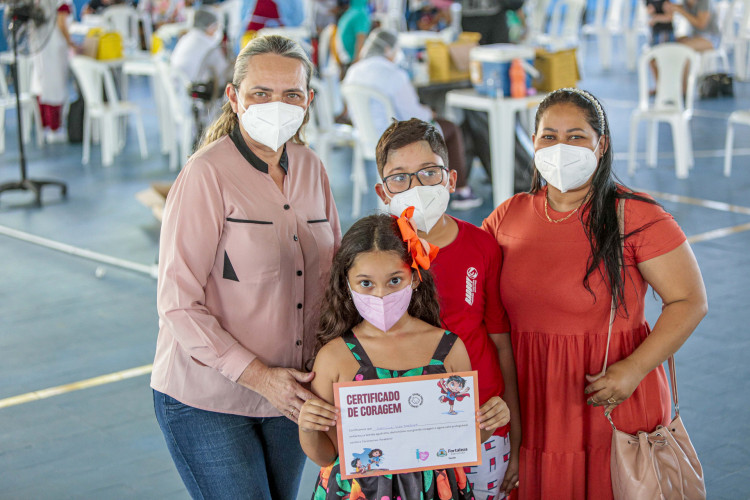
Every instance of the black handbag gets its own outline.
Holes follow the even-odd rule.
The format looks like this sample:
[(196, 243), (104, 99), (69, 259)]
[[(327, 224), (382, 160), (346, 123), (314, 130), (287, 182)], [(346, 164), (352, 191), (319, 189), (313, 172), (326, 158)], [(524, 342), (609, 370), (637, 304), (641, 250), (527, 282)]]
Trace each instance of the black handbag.
[(726, 73), (708, 74), (700, 78), (698, 86), (698, 92), (701, 99), (705, 99), (714, 98), (722, 96), (733, 97), (733, 77)]
[(81, 95), (75, 101), (71, 102), (68, 112), (67, 125), (68, 139), (70, 143), (80, 143), (83, 141), (84, 115), (84, 108), (85, 104)]

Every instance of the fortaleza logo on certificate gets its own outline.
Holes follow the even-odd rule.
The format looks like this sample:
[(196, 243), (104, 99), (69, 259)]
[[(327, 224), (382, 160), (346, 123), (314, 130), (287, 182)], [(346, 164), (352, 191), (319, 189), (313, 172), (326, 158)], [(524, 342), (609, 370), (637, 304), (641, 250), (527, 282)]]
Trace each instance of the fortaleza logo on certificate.
[(476, 371), (465, 372), (339, 383), (334, 384), (335, 405), (340, 408), (341, 416), (337, 429), (339, 455), (343, 479), (446, 468), (481, 465), (480, 432), (476, 419), (479, 407)]

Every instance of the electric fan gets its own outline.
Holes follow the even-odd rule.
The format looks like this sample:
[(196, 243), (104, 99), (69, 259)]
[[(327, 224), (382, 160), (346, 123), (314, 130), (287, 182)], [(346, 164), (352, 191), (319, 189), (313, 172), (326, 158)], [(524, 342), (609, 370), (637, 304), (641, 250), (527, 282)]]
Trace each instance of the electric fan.
[(10, 182), (0, 185), (0, 192), (15, 190), (32, 191), (35, 195), (36, 206), (41, 206), (41, 192), (43, 187), (47, 185), (59, 186), (63, 197), (67, 196), (67, 187), (63, 182), (48, 180), (35, 180), (27, 178), (25, 153), (22, 135), (22, 117), (20, 101), (18, 66), (18, 58), (19, 54), (26, 56), (33, 55), (42, 49), (49, 39), (56, 24), (57, 9), (55, 0), (5, 0), (0, 3), (5, 3), (4, 28), (6, 39), (10, 39), (13, 51), (13, 62), (11, 69), (16, 98), (16, 106), (18, 126), (19, 159), (21, 179), (15, 182)]

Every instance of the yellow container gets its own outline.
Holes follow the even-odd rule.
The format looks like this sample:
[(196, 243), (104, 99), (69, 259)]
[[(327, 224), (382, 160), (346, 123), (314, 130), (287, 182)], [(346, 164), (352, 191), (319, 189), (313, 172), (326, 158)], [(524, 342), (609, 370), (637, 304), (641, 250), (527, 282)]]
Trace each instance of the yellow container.
[(536, 57), (534, 65), (541, 75), (539, 79), (534, 82), (534, 87), (538, 90), (546, 92), (551, 92), (560, 88), (571, 87), (575, 87), (580, 78), (575, 48), (552, 52), (548, 52), (542, 49), (537, 50)]
[(241, 50), (253, 39), (257, 36), (257, 31), (253, 30), (249, 30), (244, 33), (244, 34), (241, 39), (241, 46), (240, 50)]
[(466, 32), (462, 32), (454, 43), (448, 44), (441, 41), (426, 41), (426, 50), (428, 59), (430, 80), (433, 83), (441, 83), (465, 80), (468, 80), (470, 76), (469, 69), (469, 53), (471, 49), (478, 44), (481, 37), (480, 33)]
[(106, 60), (119, 59), (123, 57), (123, 43), (121, 35), (116, 32), (109, 32), (100, 36), (97, 54), (97, 59), (102, 60)]
[(159, 53), (162, 49), (164, 45), (163, 41), (160, 37), (155, 34), (152, 35), (151, 44), (151, 54), (155, 54)]

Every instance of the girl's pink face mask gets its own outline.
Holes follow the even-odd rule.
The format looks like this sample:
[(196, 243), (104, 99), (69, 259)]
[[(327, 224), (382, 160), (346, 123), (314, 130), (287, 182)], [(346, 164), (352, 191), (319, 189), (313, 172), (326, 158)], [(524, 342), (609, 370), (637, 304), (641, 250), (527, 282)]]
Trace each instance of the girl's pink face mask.
[(355, 306), (362, 318), (377, 328), (385, 332), (395, 325), (402, 316), (407, 312), (412, 296), (412, 288), (411, 284), (400, 290), (387, 295), (381, 298), (373, 295), (369, 295), (355, 292), (349, 284), (349, 289)]

